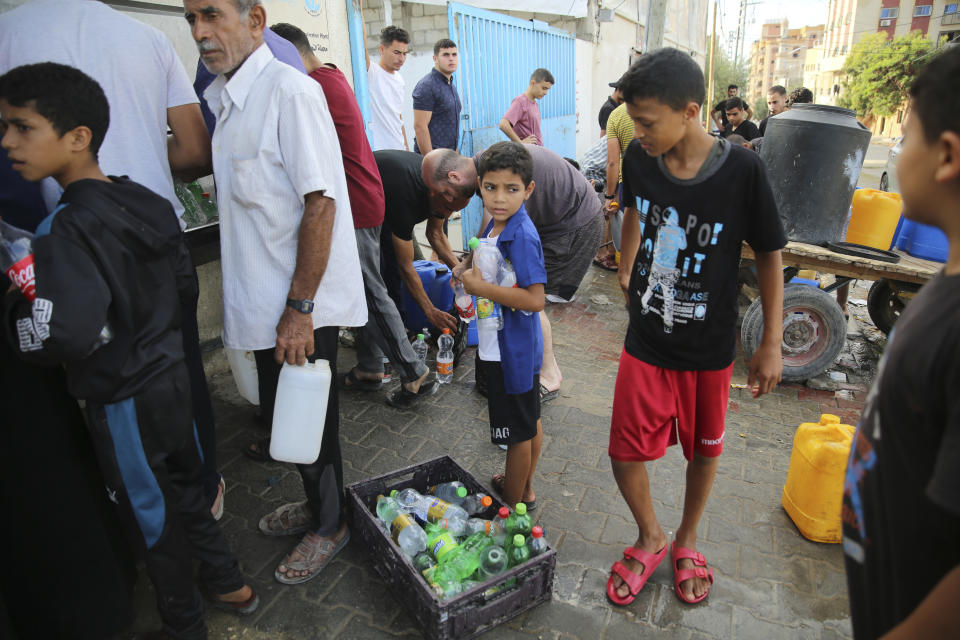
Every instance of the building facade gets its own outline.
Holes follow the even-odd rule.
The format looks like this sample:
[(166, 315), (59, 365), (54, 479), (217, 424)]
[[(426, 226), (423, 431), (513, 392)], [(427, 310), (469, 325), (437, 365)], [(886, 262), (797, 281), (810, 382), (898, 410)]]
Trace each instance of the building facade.
[(759, 98), (765, 98), (770, 87), (777, 85), (783, 86), (789, 91), (803, 84), (807, 52), (815, 47), (822, 39), (824, 35), (825, 25), (807, 26), (789, 30), (787, 19), (779, 21), (771, 21), (762, 26), (761, 39), (751, 45), (749, 64), (749, 85), (745, 96), (751, 104)]

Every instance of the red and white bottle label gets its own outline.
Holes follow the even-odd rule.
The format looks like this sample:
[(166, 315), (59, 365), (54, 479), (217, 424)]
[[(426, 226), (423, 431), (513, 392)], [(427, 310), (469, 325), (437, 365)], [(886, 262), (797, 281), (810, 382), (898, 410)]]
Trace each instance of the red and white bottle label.
[(32, 303), (36, 297), (35, 282), (34, 258), (32, 253), (12, 265), (6, 271), (7, 276), (21, 291), (24, 297)]

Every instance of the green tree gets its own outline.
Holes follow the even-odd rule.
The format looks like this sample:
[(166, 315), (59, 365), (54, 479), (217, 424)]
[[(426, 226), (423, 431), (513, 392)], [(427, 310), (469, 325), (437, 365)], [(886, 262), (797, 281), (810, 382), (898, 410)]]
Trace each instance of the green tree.
[(757, 98), (753, 105), (753, 115), (755, 120), (761, 120), (769, 115), (769, 109), (765, 95)]
[[(708, 95), (707, 103), (703, 108), (710, 113), (716, 105), (727, 98), (727, 87), (731, 84), (737, 85), (740, 89), (740, 97), (747, 95), (748, 76), (746, 64), (736, 65), (726, 54), (718, 41), (714, 57), (714, 90), (713, 95)], [(704, 69), (705, 87), (709, 92), (709, 61)], [(708, 35), (707, 42), (708, 62), (711, 40)]]
[(882, 32), (865, 36), (852, 47), (843, 68), (846, 77), (843, 83), (844, 89), (839, 98), (840, 106), (852, 109), (862, 116), (869, 114), (887, 116), (894, 114), (906, 100), (909, 89), (917, 73), (930, 59), (934, 44), (919, 31), (914, 31), (909, 34), (888, 41), (886, 33)]

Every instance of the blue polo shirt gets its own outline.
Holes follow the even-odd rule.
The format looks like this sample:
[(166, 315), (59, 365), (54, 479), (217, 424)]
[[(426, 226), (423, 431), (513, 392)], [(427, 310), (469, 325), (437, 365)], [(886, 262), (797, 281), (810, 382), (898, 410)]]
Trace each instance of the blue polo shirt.
[[(506, 392), (510, 394), (526, 393), (532, 389), (534, 375), (540, 371), (543, 354), (543, 340), (538, 313), (528, 314), (502, 306), (505, 327), (497, 334)], [(547, 279), (542, 248), (538, 232), (527, 214), (525, 206), (521, 205), (520, 209), (509, 219), (497, 239), (497, 245), (502, 254), (513, 266), (517, 279), (517, 286), (525, 288), (537, 283), (545, 284)], [(488, 236), (493, 226), (492, 219), (481, 236)]]
[[(433, 148), (457, 149), (461, 103), (458, 93), (452, 81), (434, 67), (431, 71), (418, 82), (413, 91), (413, 109), (432, 113), (428, 128)], [(415, 139), (414, 152), (421, 153), (418, 144)]]

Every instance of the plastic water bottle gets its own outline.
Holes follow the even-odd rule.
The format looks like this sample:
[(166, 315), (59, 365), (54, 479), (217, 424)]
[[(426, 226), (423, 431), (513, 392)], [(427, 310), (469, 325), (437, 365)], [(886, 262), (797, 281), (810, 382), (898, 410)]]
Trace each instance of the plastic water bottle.
[(441, 564), (447, 554), (451, 552), (459, 546), (454, 537), (450, 532), (443, 528), (434, 524), (428, 523), (426, 527), (427, 538), (426, 543), (426, 547), (430, 554)]
[(203, 215), (205, 223), (210, 223), (218, 220), (218, 210), (216, 204), (213, 200), (208, 192), (202, 192), (201, 194), (200, 209)]
[(492, 539), (494, 543), (501, 546), (504, 544), (506, 535), (501, 524), (496, 521), (486, 520), (478, 518), (470, 518), (465, 525), (464, 534), (471, 535), (478, 533), (483, 533), (488, 537)]
[(10, 281), (18, 287), (25, 298), (32, 303), (35, 298), (35, 277), (33, 251), (32, 246), (33, 234), (8, 224), (0, 220), (0, 266)]
[(453, 349), (454, 339), (450, 334), (450, 330), (445, 328), (438, 339), (438, 352), (436, 360), (437, 374), (437, 381), (441, 384), (447, 384), (451, 382), (453, 378), (453, 359), (454, 361)]
[(465, 291), (464, 285), (460, 282), (454, 286), (455, 305), (458, 311), (460, 317), (464, 322), (469, 323), (475, 318), (476, 312), (472, 296)]
[(201, 205), (197, 198), (187, 185), (178, 180), (174, 180), (175, 194), (185, 209), (182, 218), (187, 228), (195, 227), (204, 223), (204, 216), (201, 210)]
[(492, 498), (486, 494), (478, 493), (466, 497), (461, 504), (461, 505), (468, 514), (472, 516), (484, 511), (492, 505)]
[(508, 552), (509, 567), (515, 566), (527, 561), (531, 558), (531, 550), (526, 544), (524, 536), (520, 534), (515, 534), (512, 539), (512, 544)]
[(532, 522), (526, 510), (526, 505), (522, 502), (516, 504), (514, 512), (507, 519), (505, 529), (508, 535), (512, 536), (519, 534), (526, 536), (530, 534)]
[(478, 533), (469, 537), (461, 544), (452, 550), (442, 558), (438, 560), (445, 573), (449, 576), (461, 581), (467, 579), (475, 573), (480, 564), (481, 551), (494, 543), (486, 535)]
[(425, 335), (420, 332), (412, 346), (417, 357), (418, 361), (426, 365), (428, 349), (428, 346), (425, 340)]
[(543, 536), (543, 531), (541, 526), (537, 525), (532, 527), (529, 545), (532, 557), (540, 555), (548, 550), (548, 546)]
[(427, 552), (423, 551), (416, 556), (413, 560), (414, 566), (422, 573), (432, 567), (435, 567), (437, 563), (431, 555)]
[(445, 518), (451, 521), (459, 520), (464, 522), (470, 517), (462, 507), (432, 496), (424, 496), (415, 490), (411, 488), (400, 492), (395, 496), (401, 505), (411, 510), (421, 521), (433, 523)]
[(500, 545), (495, 545), (487, 548), (481, 553), (480, 562), (477, 573), (481, 580), (487, 580), (504, 572), (508, 566), (508, 559), (506, 551)]
[(384, 524), (389, 525), (392, 538), (405, 554), (412, 558), (426, 549), (427, 536), (425, 532), (408, 512), (404, 510), (397, 500), (393, 497), (379, 496), (376, 508), (377, 516)]
[(427, 491), (431, 494), (453, 504), (462, 504), (467, 496), (468, 491), (465, 485), (458, 481), (452, 481), (433, 486)]
[(433, 523), (431, 523), (448, 531), (456, 538), (466, 535), (466, 521), (458, 519), (451, 520), (446, 518), (442, 518)]
[(321, 446), (331, 378), (331, 373), (328, 361), (319, 359), (312, 363), (308, 362), (300, 366), (284, 363), (279, 375), (271, 432), (270, 455), (274, 460), (303, 464), (311, 464), (317, 460)]
[[(499, 285), (503, 287), (513, 288), (518, 286), (515, 270), (509, 261), (502, 259), (499, 275)], [(525, 310), (520, 310), (521, 313), (526, 316), (532, 315), (533, 312)]]
[[(473, 250), (472, 267), (479, 270), (485, 282), (499, 285), (499, 274), (502, 257), (496, 246), (488, 243), (483, 243), (477, 238), (472, 238), (469, 242), (469, 246)], [(478, 328), (499, 330), (503, 328), (503, 320), (499, 303), (477, 296), (477, 308)]]
[(388, 358), (385, 355), (382, 360), (383, 360), (383, 376), (381, 382), (385, 384), (390, 382), (392, 378), (392, 366)]

